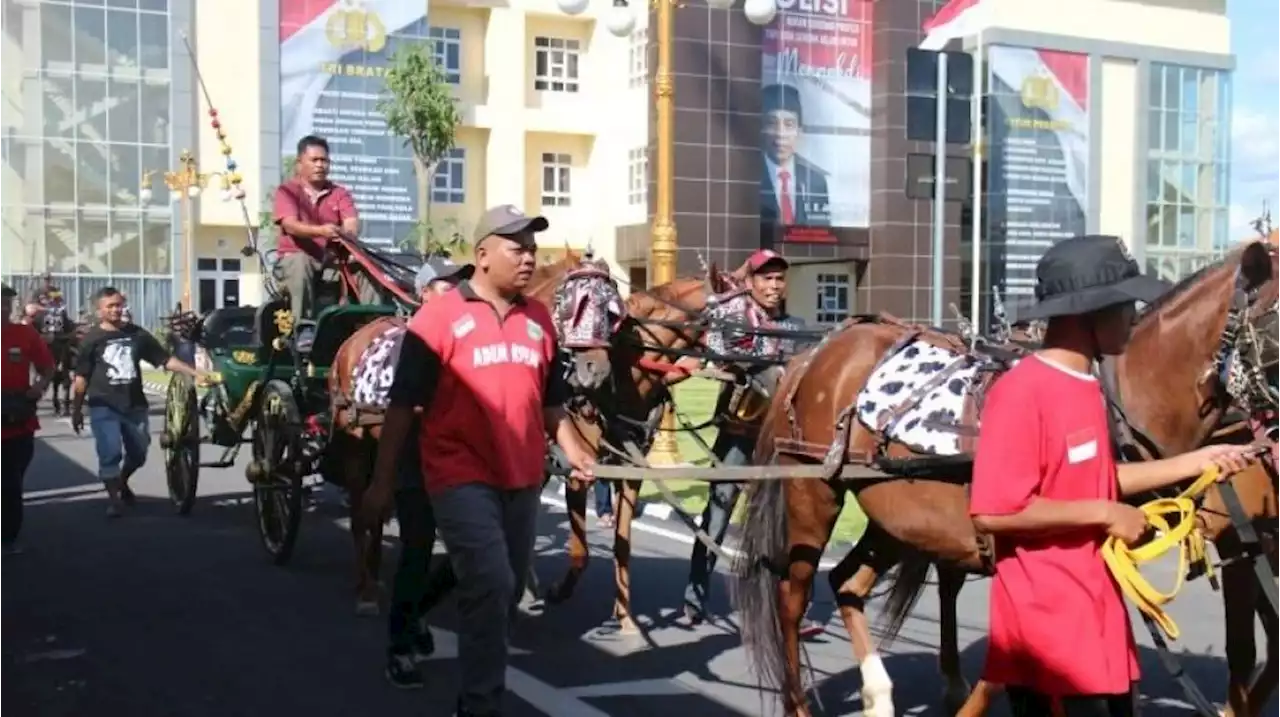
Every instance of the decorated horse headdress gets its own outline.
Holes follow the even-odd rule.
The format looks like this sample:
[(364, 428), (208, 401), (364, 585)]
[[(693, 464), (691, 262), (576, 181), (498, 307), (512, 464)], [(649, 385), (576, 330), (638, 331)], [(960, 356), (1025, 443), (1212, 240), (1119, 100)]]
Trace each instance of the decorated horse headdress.
[(553, 301), (553, 318), (561, 347), (570, 350), (608, 347), (614, 334), (620, 326), (627, 313), (616, 283), (605, 261), (593, 258), (589, 249), (580, 266), (569, 272), (556, 290)]

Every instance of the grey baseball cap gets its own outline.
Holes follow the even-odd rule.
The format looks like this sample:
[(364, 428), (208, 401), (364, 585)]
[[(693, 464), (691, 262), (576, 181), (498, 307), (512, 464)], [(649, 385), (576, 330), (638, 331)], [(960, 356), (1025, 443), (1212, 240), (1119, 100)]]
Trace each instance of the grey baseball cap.
[(489, 236), (500, 236), (513, 238), (525, 231), (536, 233), (544, 231), (549, 227), (548, 219), (541, 216), (529, 216), (513, 205), (507, 204), (490, 208), (483, 214), (477, 223), (473, 238), (476, 245)]
[(415, 277), (415, 292), (420, 295), (433, 281), (442, 280), (460, 280), (468, 278), (474, 273), (474, 266), (469, 264), (465, 265), (460, 265), (445, 257), (432, 257), (421, 266)]

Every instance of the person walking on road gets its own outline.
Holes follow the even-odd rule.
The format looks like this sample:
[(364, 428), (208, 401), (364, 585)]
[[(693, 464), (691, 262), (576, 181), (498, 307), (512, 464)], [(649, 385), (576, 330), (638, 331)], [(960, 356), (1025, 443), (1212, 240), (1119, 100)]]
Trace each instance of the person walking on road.
[(76, 365), (71, 417), (73, 430), (79, 435), (84, 427), (84, 403), (89, 404), (91, 425), (98, 461), (98, 474), (109, 496), (108, 517), (119, 517), (122, 506), (134, 504), (135, 497), (128, 485), (129, 478), (145, 463), (150, 442), (148, 404), (144, 393), (140, 365), (141, 361), (202, 380), (202, 376), (191, 366), (171, 355), (150, 332), (123, 319), (124, 296), (114, 287), (104, 287), (93, 296), (99, 323), (88, 331), (81, 343)]
[[(54, 358), (48, 346), (33, 326), (12, 321), (17, 292), (7, 285), (2, 287), (4, 311), (0, 326), (0, 341), (5, 355), (0, 380), (1, 426), (3, 489), (3, 551), (5, 555), (17, 554), (20, 550), (17, 541), (23, 518), (23, 489), (24, 477), (33, 457), (35, 433), (40, 429), (36, 413), (37, 403), (52, 379), (55, 369)], [(31, 377), (33, 369), (39, 378), (32, 384)]]
[[(426, 613), (456, 585), (456, 578), (448, 561), (443, 561), (431, 572), (431, 565), (436, 532), (436, 520), (424, 484), (418, 444), (415, 440), (406, 440), (395, 474), (394, 495), (396, 515), (399, 526), (400, 554), (394, 579), (388, 624), (389, 641), (385, 673), (389, 682), (396, 687), (408, 689), (422, 687), (424, 683), (418, 664), (434, 654), (434, 642), (426, 620)], [(460, 266), (446, 258), (436, 257), (425, 262), (415, 277), (416, 293), (424, 307), (473, 274), (474, 266)], [(374, 484), (368, 490), (374, 493), (388, 494), (393, 486)], [(369, 522), (383, 520), (380, 512), (365, 516)], [(411, 433), (416, 433), (418, 428), (416, 419)], [(388, 477), (375, 475), (375, 481)]]
[[(595, 456), (580, 438), (561, 408), (567, 389), (560, 371), (553, 370), (557, 355), (555, 328), (545, 307), (522, 296), (534, 271), (537, 246), (534, 235), (548, 227), (545, 217), (528, 217), (510, 204), (489, 209), (477, 223), (474, 276), (419, 310), (410, 323), (393, 385), (375, 467), (377, 485), (388, 485), (411, 429), (416, 405), (424, 407), (418, 434), (422, 470), (442, 538), (458, 580), (456, 589), (460, 622), (458, 644), (462, 686), (456, 714), (464, 716), (501, 714), (507, 666), (509, 627), (531, 565), (546, 454), (546, 434), (550, 431), (567, 456), (574, 478), (590, 482)], [(384, 490), (370, 497), (385, 506), (389, 497)]]
[[(353, 197), (347, 189), (329, 179), (330, 159), (328, 142), (322, 138), (309, 134), (298, 142), (294, 177), (277, 187), (273, 199), (274, 221), (280, 230), (274, 274), (288, 295), (295, 323), (311, 317), (316, 283), (324, 264), (328, 242), (342, 237), (355, 238), (359, 231), (359, 218)], [(369, 277), (360, 270), (353, 273), (359, 302), (363, 304), (379, 303), (378, 292)]]
[(1114, 458), (1103, 391), (1091, 371), (1095, 361), (1122, 353), (1134, 322), (1136, 301), (1153, 302), (1165, 289), (1159, 281), (1143, 275), (1116, 237), (1086, 236), (1059, 241), (1037, 263), (1036, 305), (1019, 318), (1049, 320), (1042, 348), (1000, 377), (986, 395), (975, 459), (969, 509), (979, 530), (995, 537), (995, 571), (990, 590), (990, 636), (984, 672), (985, 683), (1005, 686), (1014, 717), (1051, 715), (1057, 703), (1066, 717), (1125, 717), (1136, 714), (1137, 651), (1121, 591), (1101, 557), (1102, 544), (1110, 535), (1131, 544), (1143, 538), (1149, 527), (1144, 512), (1118, 499), (1177, 484), (1215, 466), (1226, 475), (1246, 467), (1252, 446), (1211, 446), (1168, 459), (1117, 465)]

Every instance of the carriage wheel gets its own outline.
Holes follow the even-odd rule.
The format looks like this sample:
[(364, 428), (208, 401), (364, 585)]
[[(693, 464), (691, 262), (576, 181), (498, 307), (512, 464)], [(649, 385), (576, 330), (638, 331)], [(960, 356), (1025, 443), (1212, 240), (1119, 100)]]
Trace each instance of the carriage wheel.
[(200, 427), (197, 394), (194, 382), (189, 376), (173, 373), (167, 388), (162, 445), (165, 450), (165, 465), (168, 493), (177, 513), (184, 516), (190, 513), (196, 500), (200, 462)]
[(289, 562), (297, 537), (303, 506), (303, 471), (298, 461), (301, 448), (301, 418), (291, 388), (284, 381), (272, 380), (264, 386), (259, 417), (253, 431), (253, 458), (261, 467), (263, 476), (252, 486), (258, 530), (262, 543), (276, 566)]

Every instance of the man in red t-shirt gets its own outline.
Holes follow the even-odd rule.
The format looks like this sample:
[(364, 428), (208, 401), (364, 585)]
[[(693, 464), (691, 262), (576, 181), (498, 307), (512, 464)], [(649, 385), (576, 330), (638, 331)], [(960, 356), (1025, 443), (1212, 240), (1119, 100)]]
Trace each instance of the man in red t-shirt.
[[(298, 142), (294, 177), (277, 188), (273, 200), (274, 220), (280, 231), (277, 247), (276, 276), (289, 295), (294, 320), (311, 318), (315, 283), (323, 266), (327, 242), (341, 236), (356, 237), (359, 230), (359, 219), (353, 198), (347, 189), (329, 180), (330, 157), (328, 141), (309, 134)], [(353, 274), (360, 303), (379, 304), (378, 292), (365, 273), (356, 270)]]
[(969, 508), (979, 529), (996, 537), (996, 568), (991, 590), (990, 638), (983, 680), (1006, 686), (1014, 717), (1049, 715), (1056, 700), (1067, 717), (1132, 715), (1137, 711), (1133, 686), (1139, 675), (1134, 641), (1122, 595), (1100, 555), (1108, 534), (1130, 543), (1142, 538), (1148, 527), (1143, 512), (1117, 499), (1178, 483), (1216, 464), (1227, 475), (1248, 465), (1249, 446), (1211, 446), (1170, 459), (1117, 465), (1111, 447), (1103, 392), (1091, 372), (1094, 361), (1123, 352), (1135, 316), (1135, 301), (1154, 301), (1165, 285), (1142, 274), (1116, 237), (1086, 236), (1062, 241), (1050, 248), (1037, 265), (1036, 306), (1019, 319), (1048, 319), (1043, 348), (1017, 364), (993, 386), (984, 405)]
[[(536, 265), (535, 234), (548, 228), (546, 218), (527, 216), (511, 205), (492, 208), (477, 222), (474, 275), (418, 311), (409, 324), (390, 395), (375, 467), (374, 485), (389, 486), (418, 405), (424, 408), (418, 436), (423, 475), (439, 529), (456, 575), (460, 630), (458, 645), (462, 682), (457, 715), (493, 715), (500, 712), (506, 681), (508, 624), (531, 564), (546, 454), (546, 434), (550, 431), (565, 453), (577, 479), (590, 480), (594, 457), (562, 410), (567, 391), (557, 353), (555, 328), (545, 307), (522, 296)], [(385, 507), (389, 495), (370, 495), (367, 499)]]
[[(52, 378), (55, 367), (53, 357), (46, 343), (32, 326), (12, 321), (16, 292), (6, 284), (2, 289), (4, 310), (0, 322), (0, 341), (5, 355), (3, 369), (0, 373), (0, 399), (3, 405), (0, 434), (3, 450), (2, 470), (3, 474), (3, 550), (6, 556), (20, 552), (16, 542), (21, 526), (23, 515), (23, 478), (33, 456), (35, 434), (39, 428), (35, 405)], [(39, 376), (34, 384), (30, 381), (33, 370)]]

